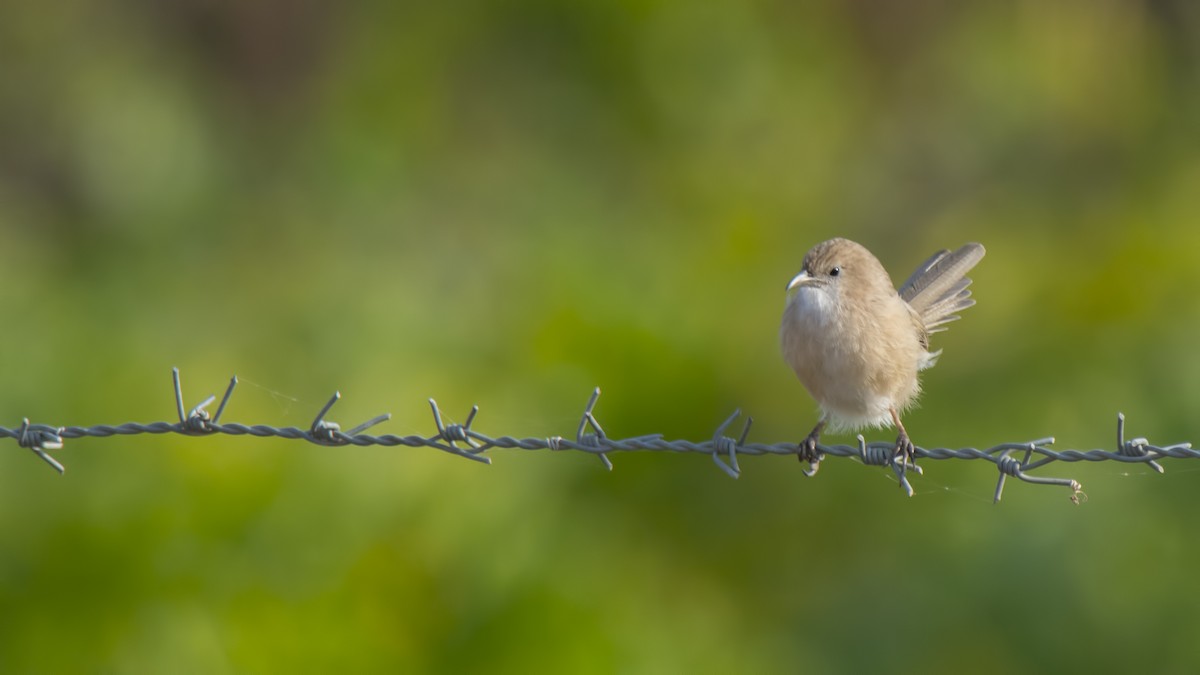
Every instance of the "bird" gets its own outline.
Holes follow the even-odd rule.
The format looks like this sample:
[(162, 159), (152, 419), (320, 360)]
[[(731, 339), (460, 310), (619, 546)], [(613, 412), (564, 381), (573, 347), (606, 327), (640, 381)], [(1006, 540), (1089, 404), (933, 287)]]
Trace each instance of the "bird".
[(914, 446), (901, 420), (901, 414), (914, 404), (921, 390), (919, 373), (935, 365), (942, 350), (930, 351), (929, 335), (945, 330), (945, 325), (960, 318), (956, 313), (974, 305), (966, 274), (984, 257), (985, 249), (980, 243), (967, 243), (953, 252), (941, 250), (928, 257), (897, 290), (884, 267), (867, 248), (849, 239), (836, 238), (814, 245), (804, 257), (801, 269), (786, 285), (787, 298), (780, 329), (781, 355), (822, 410), (817, 424), (797, 448), (800, 461), (810, 463), (806, 475), (814, 475), (822, 457), (817, 448), (822, 430), (847, 431), (870, 427), (894, 427), (899, 431), (892, 460), (900, 469), (915, 464)]

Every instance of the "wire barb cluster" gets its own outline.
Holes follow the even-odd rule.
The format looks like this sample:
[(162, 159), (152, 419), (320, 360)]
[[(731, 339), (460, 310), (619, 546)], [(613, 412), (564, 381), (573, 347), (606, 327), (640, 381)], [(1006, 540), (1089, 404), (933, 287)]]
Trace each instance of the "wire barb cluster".
[[(206, 410), (216, 398), (211, 395), (189, 410), (185, 406), (178, 368), (172, 370), (178, 422), (128, 423), (115, 426), (59, 427), (31, 423), (27, 418), (15, 429), (0, 427), (0, 437), (12, 438), (62, 474), (66, 469), (47, 452), (62, 449), (65, 439), (127, 435), (171, 433), (190, 436), (243, 435), (301, 440), (324, 446), (391, 446), (428, 447), (487, 465), (492, 461), (485, 453), (493, 449), (576, 451), (595, 454), (609, 471), (614, 467), (609, 456), (612, 452), (661, 451), (707, 454), (725, 474), (736, 479), (740, 476), (739, 455), (799, 455), (798, 443), (746, 443), (754, 420), (748, 417), (737, 439), (725, 434), (742, 412), (736, 410), (717, 427), (710, 441), (665, 440), (661, 433), (613, 440), (605, 433), (594, 412), (600, 393), (599, 387), (592, 392), (573, 439), (556, 436), (536, 438), (493, 437), (472, 429), (480, 408), (474, 405), (463, 424), (445, 423), (437, 403), (429, 399), (437, 433), (429, 436), (369, 435), (363, 432), (391, 418), (390, 414), (381, 414), (346, 431), (326, 417), (341, 395), (337, 391), (320, 410), (308, 429), (220, 422), (239, 379), (232, 377), (214, 415)], [(1142, 437), (1125, 440), (1125, 415), (1118, 414), (1116, 451), (1094, 450), (1051, 450), (1052, 436), (1023, 443), (1003, 443), (987, 449), (914, 448), (914, 459), (981, 459), (995, 464), (999, 474), (993, 500), (999, 502), (1009, 475), (1028, 483), (1068, 487), (1072, 503), (1087, 501), (1079, 482), (1073, 479), (1036, 476), (1029, 472), (1054, 462), (1111, 461), (1148, 464), (1159, 473), (1165, 472), (1159, 460), (1166, 458), (1200, 459), (1200, 451), (1192, 450), (1190, 442), (1157, 447)], [(898, 460), (891, 442), (866, 442), (860, 434), (855, 445), (818, 445), (819, 458), (803, 473), (813, 476), (826, 455), (856, 459), (864, 465), (890, 467), (902, 489), (911, 497), (914, 492), (908, 478), (908, 472), (923, 473), (916, 464)]]

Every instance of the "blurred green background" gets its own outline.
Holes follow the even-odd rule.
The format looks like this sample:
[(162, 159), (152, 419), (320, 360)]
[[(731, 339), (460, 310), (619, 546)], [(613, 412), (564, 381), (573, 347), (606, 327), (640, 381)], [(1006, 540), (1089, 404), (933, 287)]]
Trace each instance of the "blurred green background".
[[(778, 355), (776, 336), (784, 286), (813, 242), (844, 235), (871, 247), (899, 282), (933, 250), (978, 239), (990, 253), (973, 275), (978, 306), (934, 342), (946, 350), (907, 426), (921, 446), (979, 447), (1056, 435), (1060, 448), (1113, 448), (1116, 411), (1128, 414), (1131, 434), (1166, 444), (1200, 437), (1196, 253), (1200, 252), (1200, 8), (1186, 0), (959, 3), (656, 1), (393, 3), (67, 0), (4, 5), (0, 28), (0, 423), (94, 424), (173, 419), (170, 367), (180, 366), (188, 404), (243, 378), (224, 420), (305, 427), (334, 389), (344, 394), (329, 418), (348, 426), (390, 410), (381, 433), (431, 434), (430, 395), (457, 422), (478, 402), (477, 430), (499, 436), (571, 435), (592, 387), (604, 388), (596, 413), (610, 435), (705, 439), (736, 406), (755, 416), (754, 442), (798, 441), (812, 426), (816, 408)], [(11, 441), (0, 456), (0, 672), (928, 672), (1194, 671), (1199, 664), (1196, 572), (1200, 463), (1167, 462), (1167, 474), (1111, 463), (1050, 466), (1039, 473), (1080, 479), (1090, 501), (1075, 508), (1066, 490), (1010, 482), (1001, 505), (990, 504), (996, 473), (990, 463), (929, 461), (907, 500), (885, 470), (832, 459), (809, 481), (792, 458), (743, 458), (741, 480), (730, 480), (701, 455), (618, 454), (612, 474), (585, 454), (495, 451), (491, 468), (426, 449), (323, 448), (276, 439), (140, 437), (67, 441), (62, 478)]]

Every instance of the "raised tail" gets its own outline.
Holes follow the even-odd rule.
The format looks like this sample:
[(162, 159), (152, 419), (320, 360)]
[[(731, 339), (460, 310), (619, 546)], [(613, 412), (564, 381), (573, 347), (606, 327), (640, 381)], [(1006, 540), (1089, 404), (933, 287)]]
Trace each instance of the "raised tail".
[(980, 243), (968, 243), (952, 253), (947, 250), (937, 252), (915, 270), (905, 283), (899, 288), (898, 293), (920, 316), (927, 334), (945, 330), (944, 325), (960, 318), (956, 313), (975, 304), (968, 288), (972, 281), (965, 275), (984, 257), (985, 249)]

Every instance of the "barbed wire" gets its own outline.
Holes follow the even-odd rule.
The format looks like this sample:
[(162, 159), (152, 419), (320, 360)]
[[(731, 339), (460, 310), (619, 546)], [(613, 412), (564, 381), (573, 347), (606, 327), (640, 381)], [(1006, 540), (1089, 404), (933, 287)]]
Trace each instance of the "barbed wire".
[[(185, 407), (178, 367), (172, 370), (178, 422), (130, 423), (84, 427), (31, 424), (27, 418), (15, 429), (0, 427), (0, 436), (16, 439), (19, 446), (29, 449), (61, 474), (66, 468), (47, 452), (62, 449), (65, 439), (147, 434), (175, 434), (200, 437), (218, 435), (269, 437), (302, 440), (325, 446), (391, 446), (428, 447), (487, 465), (492, 460), (483, 453), (493, 449), (578, 451), (596, 455), (607, 469), (612, 470), (610, 452), (657, 451), (707, 454), (724, 473), (735, 479), (740, 476), (739, 456), (800, 455), (798, 443), (746, 443), (754, 418), (748, 417), (737, 439), (724, 434), (742, 413), (737, 409), (717, 427), (710, 441), (666, 440), (661, 433), (617, 439), (607, 436), (594, 413), (601, 389), (593, 389), (573, 439), (560, 436), (519, 438), (508, 436), (492, 437), (471, 428), (480, 409), (474, 405), (463, 424), (445, 423), (436, 401), (428, 399), (437, 433), (428, 436), (368, 435), (364, 431), (390, 419), (391, 414), (381, 414), (346, 431), (326, 417), (341, 395), (337, 391), (323, 406), (308, 429), (220, 422), (239, 379), (232, 377), (214, 415), (206, 410), (216, 399), (211, 395), (189, 410)], [(1125, 440), (1125, 415), (1118, 413), (1116, 450), (1052, 450), (1053, 436), (1022, 443), (1004, 443), (985, 449), (914, 448), (914, 462), (898, 461), (892, 442), (867, 442), (859, 434), (856, 445), (818, 445), (818, 456), (803, 473), (813, 477), (826, 456), (853, 458), (866, 465), (892, 468), (901, 488), (911, 497), (914, 493), (907, 472), (923, 473), (915, 459), (945, 460), (950, 459), (984, 460), (995, 464), (999, 473), (993, 501), (999, 502), (1009, 475), (1032, 484), (1068, 487), (1072, 503), (1087, 501), (1080, 483), (1074, 479), (1033, 476), (1029, 472), (1055, 462), (1112, 461), (1147, 464), (1161, 474), (1165, 470), (1158, 461), (1165, 458), (1197, 459), (1200, 455), (1188, 442), (1158, 447), (1142, 437)]]

